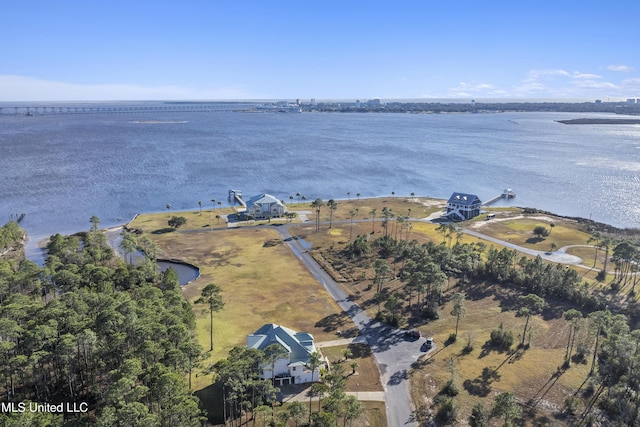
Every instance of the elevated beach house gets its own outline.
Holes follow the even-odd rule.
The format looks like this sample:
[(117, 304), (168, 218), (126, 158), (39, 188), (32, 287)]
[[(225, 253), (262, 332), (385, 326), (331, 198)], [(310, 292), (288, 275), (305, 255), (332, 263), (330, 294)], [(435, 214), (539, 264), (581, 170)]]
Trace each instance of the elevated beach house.
[(454, 221), (461, 221), (471, 219), (480, 214), (482, 203), (479, 198), (475, 195), (456, 192), (452, 194), (447, 203), (446, 217)]
[(262, 366), (261, 378), (270, 379), (274, 377), (278, 384), (298, 384), (318, 381), (319, 375), (319, 367), (312, 371), (307, 366), (310, 354), (316, 352), (313, 335), (306, 332), (298, 332), (277, 324), (266, 324), (252, 334), (247, 336), (247, 347), (263, 350), (273, 344), (281, 346), (285, 351), (286, 356), (276, 361), (274, 365), (269, 362)]
[(283, 203), (274, 196), (267, 194), (260, 194), (249, 199), (246, 203), (246, 211), (247, 215), (250, 215), (257, 219), (261, 219), (282, 217), (287, 210)]

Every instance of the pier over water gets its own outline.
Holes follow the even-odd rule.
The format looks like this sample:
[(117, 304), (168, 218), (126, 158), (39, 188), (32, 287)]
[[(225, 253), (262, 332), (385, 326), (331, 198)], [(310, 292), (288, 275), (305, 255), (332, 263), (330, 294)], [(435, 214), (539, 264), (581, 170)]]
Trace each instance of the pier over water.
[(517, 195), (516, 194), (512, 189), (504, 189), (502, 193), (497, 195), (486, 201), (481, 204), (484, 206), (488, 206), (503, 198), (508, 199), (513, 198)]

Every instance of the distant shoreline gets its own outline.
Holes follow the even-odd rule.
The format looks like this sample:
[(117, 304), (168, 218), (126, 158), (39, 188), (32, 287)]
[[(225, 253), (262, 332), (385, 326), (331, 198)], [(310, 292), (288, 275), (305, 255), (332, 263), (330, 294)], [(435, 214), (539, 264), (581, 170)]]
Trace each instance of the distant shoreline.
[(640, 124), (640, 119), (631, 119), (609, 118), (581, 118), (579, 119), (561, 120), (557, 120), (558, 123), (566, 124), (570, 125), (597, 124), (608, 124), (619, 125)]

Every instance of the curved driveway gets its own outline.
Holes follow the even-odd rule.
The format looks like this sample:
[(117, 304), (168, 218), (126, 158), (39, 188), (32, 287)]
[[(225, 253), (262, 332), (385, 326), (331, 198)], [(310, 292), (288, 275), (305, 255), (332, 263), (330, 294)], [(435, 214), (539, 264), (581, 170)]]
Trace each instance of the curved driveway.
[(564, 253), (569, 246), (561, 248), (553, 252), (530, 249), (525, 247), (513, 244), (507, 241), (502, 240), (474, 231), (467, 229), (462, 229), (461, 231), (466, 234), (504, 246), (532, 256), (539, 256), (543, 259), (548, 261), (565, 264), (579, 265), (583, 263), (580, 257)]
[(424, 338), (416, 341), (409, 341), (405, 339), (403, 331), (373, 320), (356, 304), (349, 299), (347, 295), (340, 287), (311, 256), (303, 245), (289, 234), (289, 224), (276, 227), (294, 254), (309, 270), (356, 325), (371, 348), (378, 364), (381, 376), (381, 380), (385, 390), (385, 400), (388, 426), (416, 426), (414, 419), (409, 388), (409, 370), (412, 364), (422, 355), (421, 348)]

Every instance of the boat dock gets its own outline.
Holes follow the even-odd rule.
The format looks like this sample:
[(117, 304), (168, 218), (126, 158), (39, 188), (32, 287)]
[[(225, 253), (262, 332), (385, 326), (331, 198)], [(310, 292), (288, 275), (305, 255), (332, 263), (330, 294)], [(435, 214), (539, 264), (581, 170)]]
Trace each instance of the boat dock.
[(16, 221), (19, 225), (25, 217), (26, 215), (27, 214), (23, 212), (23, 213), (10, 214), (10, 221)]
[(505, 189), (501, 194), (497, 195), (490, 199), (482, 203), (483, 206), (488, 206), (494, 203), (499, 200), (504, 198), (508, 199), (513, 198), (517, 195), (516, 194), (512, 189)]
[(246, 209), (246, 204), (243, 200), (242, 198), (242, 194), (241, 190), (238, 190), (230, 189), (228, 193), (228, 198), (229, 202), (235, 205), (236, 203), (240, 205), (245, 209)]

